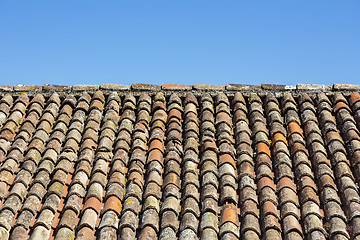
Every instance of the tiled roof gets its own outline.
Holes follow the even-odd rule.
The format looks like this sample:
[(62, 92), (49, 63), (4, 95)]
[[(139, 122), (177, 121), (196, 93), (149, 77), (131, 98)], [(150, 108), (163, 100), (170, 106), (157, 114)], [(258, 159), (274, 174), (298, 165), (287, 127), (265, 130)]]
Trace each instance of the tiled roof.
[(98, 86), (80, 85), (71, 87), (48, 85), (41, 87), (30, 86), (0, 87), (0, 239), (136, 239), (289, 239), (360, 239), (360, 200), (358, 183), (360, 179), (360, 97), (358, 85), (298, 85), (294, 87), (279, 85), (248, 86), (240, 85), (222, 86), (165, 84), (161, 86), (139, 84), (131, 86), (105, 84)]

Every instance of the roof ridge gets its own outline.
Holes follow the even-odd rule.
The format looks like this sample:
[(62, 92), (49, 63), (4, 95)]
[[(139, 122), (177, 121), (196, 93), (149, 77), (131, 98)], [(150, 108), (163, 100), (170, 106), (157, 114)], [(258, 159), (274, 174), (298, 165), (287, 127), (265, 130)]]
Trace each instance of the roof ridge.
[(221, 85), (205, 84), (184, 85), (182, 84), (169, 84), (165, 83), (161, 85), (149, 84), (135, 84), (129, 85), (109, 83), (103, 83), (99, 85), (83, 84), (78, 84), (70, 86), (51, 84), (44, 84), (43, 86), (23, 84), (19, 84), (12, 86), (0, 85), (0, 92), (21, 92), (44, 91), (56, 91), (60, 92), (79, 91), (113, 90), (120, 91), (127, 91), (131, 90), (142, 91), (157, 91), (161, 90), (170, 91), (188, 91), (192, 90), (205, 91), (214, 91), (218, 90), (235, 91), (265, 91), (263, 90), (272, 91), (294, 91), (298, 90), (307, 91), (325, 91), (360, 90), (360, 85), (354, 84), (344, 84), (334, 83), (333, 85), (319, 84), (298, 84), (294, 85), (274, 84), (248, 85), (250, 84), (226, 84), (226, 86)]
[(70, 86), (47, 84), (42, 86), (18, 84), (14, 86), (6, 86), (0, 85), (0, 97), (9, 94), (14, 97), (18, 96), (21, 93), (26, 93), (30, 96), (40, 93), (45, 97), (50, 97), (53, 92), (57, 92), (60, 97), (64, 98), (70, 93), (78, 97), (84, 92), (93, 93), (100, 90), (104, 95), (108, 95), (116, 91), (120, 97), (128, 95), (131, 92), (134, 96), (138, 96), (143, 93), (147, 93), (152, 96), (158, 92), (162, 92), (167, 97), (176, 92), (179, 97), (185, 97), (187, 93), (191, 92), (196, 96), (200, 96), (204, 93), (208, 93), (212, 96), (216, 96), (219, 91), (223, 92), (228, 96), (233, 96), (236, 92), (240, 92), (245, 96), (250, 96), (252, 93), (256, 93), (260, 96), (265, 96), (269, 93), (274, 93), (276, 97), (283, 96), (286, 92), (291, 92), (295, 98), (306, 92), (311, 95), (322, 92), (329, 96), (333, 95), (335, 93), (340, 92), (346, 96), (349, 96), (352, 92), (360, 91), (360, 85), (350, 84), (335, 84), (331, 85), (317, 84), (304, 84), (290, 85), (268, 84), (255, 85), (239, 84), (227, 84), (226, 86), (206, 84), (183, 85), (181, 84), (164, 84), (160, 85), (148, 84), (134, 84), (130, 85), (116, 84), (109, 84), (91, 85), (87, 84)]

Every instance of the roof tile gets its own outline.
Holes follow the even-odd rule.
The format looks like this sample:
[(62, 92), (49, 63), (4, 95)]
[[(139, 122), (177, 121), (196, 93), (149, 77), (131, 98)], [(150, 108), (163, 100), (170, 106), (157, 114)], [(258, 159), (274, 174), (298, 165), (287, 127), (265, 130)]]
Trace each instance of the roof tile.
[(130, 86), (129, 85), (115, 84), (105, 83), (100, 85), (100, 89), (105, 90), (130, 90)]
[(287, 85), (271, 84), (261, 84), (262, 89), (267, 90), (275, 90), (279, 91), (288, 90), (294, 90), (296, 89), (296, 85)]
[(206, 84), (194, 84), (193, 87), (193, 89), (198, 90), (224, 90), (225, 88), (225, 86), (214, 85)]
[(335, 90), (358, 90), (360, 89), (360, 85), (352, 84), (334, 84), (333, 87)]
[(73, 85), (72, 88), (73, 91), (91, 91), (98, 90), (99, 88), (99, 86), (97, 85)]
[(306, 92), (284, 92), (286, 86), (263, 86), (263, 92), (255, 93), (258, 87), (229, 84), (225, 87), (198, 85), (192, 87), (167, 84), (153, 88), (148, 85), (130, 88), (121, 85), (103, 84), (98, 86), (69, 93), (72, 89), (58, 87), (59, 94), (48, 95), (57, 87), (46, 85), (35, 93), (17, 95), (9, 92), (0, 97), (0, 155), (1, 159), (0, 178), (2, 204), (0, 208), (0, 233), (6, 237), (36, 237), (43, 234), (51, 238), (71, 237), (84, 238), (99, 236), (105, 238), (147, 238), (179, 237), (179, 239), (195, 239), (201, 237), (232, 239), (243, 238), (257, 239), (261, 236), (289, 239), (311, 238), (322, 239), (329, 233), (331, 238), (350, 237), (351, 231), (346, 227), (347, 219), (355, 230), (360, 211), (358, 188), (356, 184), (360, 176), (360, 143), (358, 94), (340, 90), (321, 86), (298, 85), (298, 89), (306, 87)]
[(14, 88), (15, 87), (10, 86), (0, 85), (0, 90), (3, 91), (8, 92), (12, 92)]
[(261, 88), (261, 86), (253, 85), (237, 84), (227, 84), (226, 86), (226, 90), (234, 91), (245, 90), (243, 91), (256, 90), (260, 90)]
[(14, 91), (22, 92), (33, 91), (41, 91), (42, 89), (42, 87), (41, 86), (29, 85), (25, 85), (19, 84), (14, 86)]
[(325, 90), (332, 90), (332, 86), (328, 85), (316, 84), (297, 84), (297, 89), (300, 90), (308, 90), (306, 91), (316, 90), (320, 91)]
[(192, 86), (190, 85), (173, 84), (162, 84), (162, 89), (165, 90), (191, 90), (192, 88)]
[(71, 91), (72, 88), (70, 86), (58, 85), (48, 84), (44, 84), (43, 89), (45, 91)]
[(131, 87), (132, 90), (160, 90), (161, 88), (162, 87), (158, 85), (148, 84), (132, 84)]

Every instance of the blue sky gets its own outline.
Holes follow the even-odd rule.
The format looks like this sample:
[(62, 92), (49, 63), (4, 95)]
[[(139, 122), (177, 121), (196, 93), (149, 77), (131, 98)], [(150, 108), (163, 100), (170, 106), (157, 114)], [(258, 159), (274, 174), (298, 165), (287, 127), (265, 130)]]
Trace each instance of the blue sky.
[(205, 83), (223, 85), (227, 83), (255, 84), (268, 83), (288, 84), (305, 83), (330, 84), (335, 83), (347, 83), (360, 84), (360, 1), (305, 0), (301, 1), (290, 0), (258, 1), (200, 1), (156, 1), (126, 1), (114, 0), (100, 1), (84, 0), (40, 1), (0, 0), (0, 85), (29, 84), (42, 85), (46, 83), (63, 85), (113, 83), (129, 84), (136, 83), (179, 83), (184, 84)]

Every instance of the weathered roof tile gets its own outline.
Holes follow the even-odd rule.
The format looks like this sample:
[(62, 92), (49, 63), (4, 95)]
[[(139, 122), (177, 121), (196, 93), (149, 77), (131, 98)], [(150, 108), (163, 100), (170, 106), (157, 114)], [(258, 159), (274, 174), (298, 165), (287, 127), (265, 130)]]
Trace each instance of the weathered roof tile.
[(100, 85), (100, 89), (105, 90), (130, 90), (130, 86), (129, 85), (115, 84), (109, 84), (105, 83)]
[(131, 87), (132, 90), (160, 90), (161, 88), (161, 86), (152, 84), (132, 84)]
[(99, 86), (97, 85), (73, 85), (72, 88), (72, 90), (77, 91), (91, 91), (98, 90), (99, 88)]
[(71, 87), (70, 86), (58, 85), (48, 84), (44, 84), (43, 89), (45, 91), (70, 91), (71, 89)]
[(225, 88), (225, 86), (214, 85), (208, 84), (194, 84), (193, 87), (193, 89), (198, 90), (224, 90)]
[(32, 91), (41, 91), (42, 89), (42, 87), (41, 86), (29, 85), (25, 85), (19, 84), (14, 86), (14, 91), (22, 92), (25, 91), (23, 92)]
[(162, 84), (162, 89), (167, 90), (191, 90), (192, 88), (192, 86), (190, 85), (173, 84)]
[(332, 238), (349, 237), (352, 232), (346, 227), (347, 219), (355, 231), (360, 212), (360, 198), (356, 184), (360, 178), (360, 133), (357, 122), (360, 118), (359, 93), (348, 94), (349, 86), (334, 86), (333, 90), (323, 85), (297, 85), (297, 91), (285, 92), (289, 87), (272, 85), (254, 86), (228, 84), (225, 90), (223, 86), (165, 84), (161, 86), (141, 85), (126, 86), (114, 84), (103, 84), (99, 86), (78, 86), (68, 87), (44, 85), (43, 90), (28, 88), (28, 93), (19, 95), (9, 92), (0, 97), (0, 185), (2, 204), (0, 208), (0, 233), (7, 237), (35, 238), (40, 235), (57, 238), (76, 236), (80, 239), (90, 237), (116, 238), (118, 233), (121, 238), (163, 238), (196, 239), (200, 237), (231, 239), (256, 239), (270, 237), (289, 239), (313, 238), (320, 239), (326, 237), (326, 229)]

